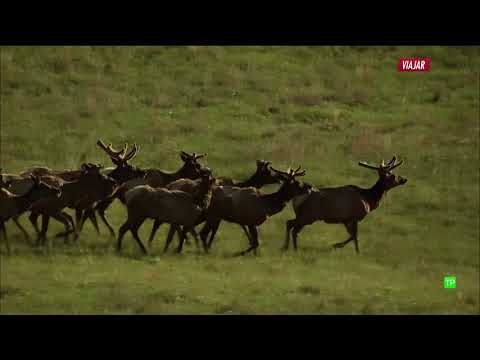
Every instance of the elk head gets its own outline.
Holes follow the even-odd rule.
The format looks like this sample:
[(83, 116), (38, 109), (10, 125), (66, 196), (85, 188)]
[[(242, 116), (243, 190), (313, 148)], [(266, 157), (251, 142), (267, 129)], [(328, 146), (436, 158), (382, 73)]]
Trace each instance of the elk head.
[(374, 166), (367, 164), (364, 162), (359, 162), (359, 165), (366, 168), (377, 171), (380, 179), (385, 187), (385, 192), (397, 186), (405, 184), (407, 181), (407, 179), (398, 175), (393, 174), (392, 170), (399, 166), (403, 163), (403, 160), (397, 162), (396, 156), (393, 156), (391, 160), (386, 164), (383, 159), (379, 166)]
[(182, 173), (182, 177), (186, 178), (195, 179), (201, 176), (201, 171), (202, 167), (200, 163), (197, 162), (197, 160), (208, 155), (206, 154), (200, 154), (192, 153), (194, 154), (189, 154), (181, 150), (180, 156), (184, 163), (181, 171)]
[(109, 176), (116, 180), (117, 182), (122, 183), (131, 179), (142, 176), (144, 172), (127, 163), (129, 160), (133, 159), (136, 155), (138, 151), (138, 147), (135, 143), (132, 149), (127, 153), (128, 148), (128, 144), (125, 144), (122, 150), (114, 150), (111, 143), (107, 147), (100, 138), (97, 142), (97, 144), (110, 158), (113, 164), (116, 165), (116, 169), (110, 172)]
[(301, 170), (301, 165), (296, 170), (289, 168), (287, 172), (280, 171), (270, 167), (282, 180), (283, 184), (279, 191), (286, 193), (287, 198), (291, 198), (307, 193), (311, 191), (312, 187), (311, 185), (303, 182), (299, 182), (295, 177), (300, 177), (305, 175), (305, 170)]
[(272, 164), (268, 161), (262, 160), (257, 160), (256, 162), (257, 168), (256, 172), (254, 175), (255, 180), (262, 186), (272, 184), (278, 183), (282, 181), (282, 177), (281, 177), (277, 174), (272, 172), (269, 165)]
[(86, 184), (91, 184), (94, 190), (99, 192), (103, 196), (107, 196), (113, 193), (117, 186), (117, 181), (111, 177), (101, 173), (102, 165), (89, 163), (84, 163), (81, 167), (82, 172), (81, 175), (81, 180)]
[(29, 176), (33, 183), (33, 185), (30, 191), (31, 194), (34, 191), (38, 192), (36, 194), (38, 198), (45, 197), (53, 196), (58, 198), (61, 196), (62, 192), (61, 187), (57, 187), (52, 185), (50, 185), (44, 182), (38, 177), (34, 175)]

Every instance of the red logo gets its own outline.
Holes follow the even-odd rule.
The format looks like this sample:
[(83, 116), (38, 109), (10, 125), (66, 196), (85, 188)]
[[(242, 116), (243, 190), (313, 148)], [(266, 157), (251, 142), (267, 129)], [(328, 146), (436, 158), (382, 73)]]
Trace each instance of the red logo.
[(425, 72), (430, 71), (431, 58), (400, 58), (397, 67), (398, 72)]

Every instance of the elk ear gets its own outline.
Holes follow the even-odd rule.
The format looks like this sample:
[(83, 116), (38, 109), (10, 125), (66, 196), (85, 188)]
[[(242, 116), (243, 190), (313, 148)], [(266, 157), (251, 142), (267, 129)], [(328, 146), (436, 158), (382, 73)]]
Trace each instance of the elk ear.
[(181, 159), (185, 162), (188, 161), (189, 156), (183, 151), (181, 151), (180, 154)]
[(34, 184), (34, 186), (38, 186), (40, 182), (38, 178), (36, 176), (32, 175), (30, 175), (30, 177)]

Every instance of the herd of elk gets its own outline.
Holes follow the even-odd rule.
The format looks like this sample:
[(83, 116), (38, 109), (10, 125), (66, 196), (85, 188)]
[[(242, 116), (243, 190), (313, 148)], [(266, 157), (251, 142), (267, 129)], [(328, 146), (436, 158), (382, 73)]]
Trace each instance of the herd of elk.
[[(391, 172), (404, 162), (398, 162), (395, 156), (388, 162), (375, 166), (360, 162), (360, 166), (377, 171), (379, 180), (370, 188), (363, 188), (353, 185), (338, 187), (316, 187), (297, 179), (307, 173), (300, 168), (281, 171), (272, 167), (269, 161), (257, 160), (255, 173), (244, 181), (235, 181), (227, 177), (214, 177), (211, 170), (197, 161), (208, 154), (191, 154), (181, 151), (179, 155), (184, 164), (178, 171), (169, 173), (156, 169), (140, 169), (128, 163), (137, 155), (138, 147), (135, 143), (129, 152), (127, 143), (121, 150), (115, 150), (111, 144), (107, 145), (100, 139), (96, 143), (109, 157), (115, 167), (106, 169), (97, 164), (85, 163), (77, 170), (55, 170), (45, 167), (35, 167), (17, 175), (3, 174), (0, 168), (0, 230), (10, 251), (5, 225), (10, 218), (29, 241), (29, 236), (18, 220), (23, 213), (30, 212), (29, 219), (37, 234), (37, 244), (44, 244), (47, 237), (49, 218), (53, 218), (64, 225), (65, 231), (56, 236), (64, 236), (66, 241), (72, 232), (76, 240), (86, 220), (90, 220), (99, 234), (96, 212), (114, 238), (116, 233), (105, 217), (107, 209), (117, 197), (127, 210), (127, 219), (118, 231), (117, 250), (121, 251), (122, 241), (127, 231), (131, 232), (142, 252), (148, 253), (138, 235), (138, 230), (147, 218), (155, 220), (147, 243), (151, 244), (159, 227), (165, 223), (171, 225), (163, 251), (167, 250), (176, 231), (180, 237), (177, 252), (181, 252), (188, 233), (192, 234), (198, 246), (198, 237), (194, 227), (203, 224), (199, 234), (204, 251), (209, 252), (222, 220), (240, 225), (245, 233), (250, 247), (236, 254), (241, 255), (256, 251), (259, 245), (258, 228), (270, 217), (281, 212), (291, 200), (296, 219), (287, 220), (284, 250), (288, 249), (291, 237), (296, 251), (298, 234), (306, 226), (320, 220), (330, 224), (344, 224), (350, 237), (342, 242), (334, 244), (333, 248), (341, 248), (353, 240), (358, 254), (358, 222), (362, 221), (368, 213), (376, 209), (387, 191), (404, 183), (408, 180)], [(260, 189), (267, 185), (279, 183), (279, 189), (272, 193), (265, 193)], [(75, 220), (65, 211), (67, 207), (75, 211)], [(36, 221), (41, 214), (42, 225), (40, 230)]]
[[(252, 187), (258, 189), (266, 185), (278, 183), (280, 178), (270, 171), (270, 162), (263, 160), (257, 160), (256, 163), (257, 168), (254, 174), (247, 180), (240, 182), (235, 182), (231, 179), (226, 177), (216, 178), (214, 185), (215, 188), (219, 186), (224, 187), (232, 187), (245, 188)], [(200, 184), (199, 180), (181, 179), (167, 185), (166, 188), (170, 190), (179, 190), (191, 193), (196, 192)], [(149, 245), (151, 243), (160, 224), (160, 222), (156, 219), (149, 239)], [(209, 244), (210, 245), (221, 220), (218, 220), (218, 223), (216, 223), (215, 232), (212, 232), (211, 238)], [(191, 231), (198, 247), (198, 236), (193, 228)], [(168, 250), (169, 241), (166, 244), (164, 251)], [(173, 230), (171, 225), (169, 236), (173, 234)], [(217, 201), (218, 197), (213, 196), (212, 201)], [(248, 233), (246, 228), (243, 224), (242, 227), (246, 233)], [(204, 246), (204, 248), (207, 252), (209, 246)], [(216, 208), (213, 203), (211, 207)]]

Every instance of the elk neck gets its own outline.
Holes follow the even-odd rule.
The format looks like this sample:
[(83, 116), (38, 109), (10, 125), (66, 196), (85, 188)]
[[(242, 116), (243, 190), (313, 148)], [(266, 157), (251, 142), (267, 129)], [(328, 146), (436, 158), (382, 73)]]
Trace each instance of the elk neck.
[(173, 181), (183, 178), (190, 178), (188, 171), (188, 166), (185, 162), (182, 167), (180, 169), (173, 173), (163, 173)]
[(33, 185), (29, 190), (29, 191), (22, 195), (16, 197), (17, 207), (20, 211), (21, 212), (22, 212), (26, 211), (29, 207), (32, 200), (34, 198), (35, 192), (37, 189), (36, 185)]
[(235, 181), (233, 186), (242, 188), (251, 187), (259, 188), (263, 186), (260, 184), (260, 180), (257, 175), (257, 173), (255, 173), (248, 179), (244, 181), (236, 183)]
[(371, 211), (375, 209), (379, 206), (384, 194), (386, 193), (386, 189), (384, 181), (380, 178), (379, 178), (375, 184), (371, 187), (367, 189), (362, 189), (362, 195), (368, 203), (369, 204)]
[(260, 197), (263, 201), (266, 206), (268, 215), (270, 216), (275, 214), (283, 210), (287, 202), (293, 197), (289, 193), (287, 188), (288, 186), (287, 184), (283, 184), (278, 191), (270, 194), (264, 194)]
[(207, 209), (210, 203), (211, 195), (211, 186), (208, 179), (201, 179), (198, 188), (194, 196), (194, 202), (199, 206), (205, 210), (206, 209)]

